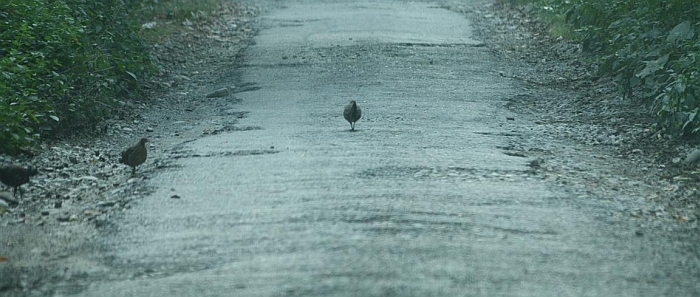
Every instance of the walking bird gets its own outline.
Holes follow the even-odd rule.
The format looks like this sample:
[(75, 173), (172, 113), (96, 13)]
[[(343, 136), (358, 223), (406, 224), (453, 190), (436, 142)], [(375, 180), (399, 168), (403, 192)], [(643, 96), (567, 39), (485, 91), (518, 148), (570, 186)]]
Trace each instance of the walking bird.
[(141, 138), (138, 143), (128, 148), (121, 152), (121, 157), (120, 162), (127, 165), (132, 167), (132, 175), (136, 175), (135, 174), (136, 167), (144, 163), (147, 157), (147, 150), (145, 145), (148, 140), (147, 138)]
[(360, 119), (361, 115), (361, 111), (360, 107), (356, 104), (356, 101), (352, 100), (346, 107), (345, 105), (344, 114), (343, 112), (344, 117), (351, 125), (351, 131), (354, 131), (354, 127), (356, 122)]
[(13, 188), (13, 196), (17, 197), (16, 196), (18, 189), (21, 197), (23, 193), (19, 188), (20, 186), (29, 182), (29, 178), (38, 174), (38, 170), (30, 166), (25, 168), (25, 167), (14, 165), (7, 165), (0, 167), (0, 181), (4, 184), (8, 186)]

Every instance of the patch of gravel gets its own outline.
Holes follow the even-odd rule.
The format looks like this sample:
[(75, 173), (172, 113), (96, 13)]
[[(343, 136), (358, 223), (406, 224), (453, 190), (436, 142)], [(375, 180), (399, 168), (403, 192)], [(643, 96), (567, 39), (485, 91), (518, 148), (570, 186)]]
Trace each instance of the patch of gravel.
[[(254, 35), (259, 8), (251, 5), (228, 3), (206, 17), (177, 24), (166, 24), (179, 29), (152, 46), (153, 56), (160, 68), (160, 74), (148, 83), (150, 90), (143, 101), (124, 102), (123, 117), (109, 120), (99, 125), (97, 131), (83, 131), (50, 143), (43, 143), (34, 156), (0, 156), (0, 164), (30, 165), (39, 169), (39, 174), (23, 187), (24, 197), (13, 198), (11, 191), (0, 192), (0, 199), (8, 201), (11, 206), (8, 211), (0, 214), (0, 293), (14, 296), (49, 295), (56, 289), (51, 284), (69, 280), (79, 286), (101, 264), (86, 262), (99, 260), (81, 257), (95, 247), (90, 243), (110, 230), (111, 219), (130, 207), (152, 190), (144, 186), (144, 181), (160, 170), (170, 166), (171, 155), (179, 154), (178, 145), (205, 136), (239, 128), (236, 124), (246, 113), (231, 107), (239, 101), (234, 94), (251, 89), (246, 85), (223, 85), (218, 79), (236, 67), (238, 56)], [(136, 142), (142, 137), (148, 137), (149, 157), (145, 164), (137, 168), (136, 175), (132, 177), (130, 167), (119, 163), (120, 151)], [(230, 92), (213, 96), (206, 95), (226, 87)]]

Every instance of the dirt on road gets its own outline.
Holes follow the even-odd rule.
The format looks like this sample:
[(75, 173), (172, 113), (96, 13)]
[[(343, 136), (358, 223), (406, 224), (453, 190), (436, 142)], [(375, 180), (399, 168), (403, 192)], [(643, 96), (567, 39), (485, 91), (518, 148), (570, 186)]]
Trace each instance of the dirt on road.
[[(116, 295), (132, 288), (156, 290), (160, 284), (207, 293), (194, 279), (213, 279), (220, 293), (233, 288), (245, 296), (337, 294), (351, 284), (369, 295), (404, 296), (433, 292), (451, 295), (471, 281), (476, 295), (532, 290), (548, 295), (597, 296), (612, 292), (633, 296), (692, 295), (700, 291), (695, 280), (700, 279), (697, 174), (680, 162), (692, 148), (689, 143), (673, 140), (655, 125), (644, 107), (616, 97), (611, 81), (596, 76), (577, 44), (550, 36), (526, 12), (482, 1), (397, 4), (388, 2), (356, 4), (356, 9), (379, 4), (375, 11), (405, 9), (420, 21), (426, 6), (441, 17), (465, 18), (473, 24), (461, 35), (450, 33), (412, 41), (410, 30), (404, 35), (371, 30), (371, 21), (342, 41), (332, 34), (305, 34), (311, 46), (272, 47), (269, 34), (275, 30), (295, 29), (334, 19), (345, 19), (336, 1), (322, 1), (330, 8), (312, 18), (298, 7), (312, 7), (309, 1), (258, 1), (229, 7), (153, 47), (164, 71), (156, 82), (167, 89), (135, 107), (136, 115), (108, 121), (99, 135), (83, 135), (46, 145), (37, 157), (13, 161), (39, 166), (41, 174), (25, 187), (25, 198), (0, 216), (0, 258), (0, 296), (41, 296), (101, 293)], [(150, 158), (134, 179), (118, 160), (118, 152), (143, 136), (151, 138)], [(323, 200), (347, 189), (347, 178), (320, 182), (318, 176), (328, 175), (360, 180), (371, 192), (343, 198), (346, 202)], [(343, 133), (349, 126), (342, 118), (342, 107), (352, 98), (365, 108), (356, 133)], [(270, 98), (288, 98), (312, 117), (271, 121), (285, 106)], [(187, 171), (203, 164), (219, 169), (236, 168), (233, 181)], [(426, 279), (400, 277), (413, 266), (430, 272), (438, 281), (425, 288), (412, 287)], [(458, 261), (477, 263), (482, 256), (501, 260), (474, 268), (482, 277), (466, 278)], [(442, 94), (412, 105), (408, 114), (398, 110), (407, 106), (402, 99), (427, 90)], [(275, 84), (303, 78), (316, 77), (316, 83), (280, 91)], [(409, 82), (382, 80), (396, 69), (422, 75)], [(151, 240), (151, 234), (170, 234), (178, 242), (170, 247)], [(249, 273), (230, 284), (216, 279), (235, 270)], [(306, 287), (320, 270), (335, 282)], [(600, 281), (597, 275), (608, 276), (609, 283), (586, 290), (580, 282)], [(454, 78), (474, 72), (485, 81), (456, 83)], [(300, 265), (295, 257), (304, 257), (302, 247), (321, 257)], [(532, 240), (548, 249), (517, 247), (517, 241)], [(207, 215), (207, 222), (183, 213), (180, 207)], [(503, 273), (505, 263), (520, 263), (522, 271)], [(308, 89), (324, 95), (307, 102), (301, 95)], [(527, 258), (506, 257), (510, 243)], [(393, 100), (380, 103), (365, 99), (377, 94)], [(489, 85), (483, 93), (468, 88), (477, 83)], [(309, 236), (309, 246), (293, 244), (302, 236)], [(463, 94), (484, 94), (484, 98), (463, 100)], [(357, 258), (353, 255), (382, 255), (389, 249), (397, 249), (377, 258)], [(227, 87), (228, 96), (206, 96)], [(334, 99), (324, 84), (345, 96)], [(216, 263), (217, 259), (243, 257), (248, 259)], [(355, 24), (335, 24), (334, 33)], [(459, 57), (472, 47), (473, 60)], [(237, 230), (224, 240), (217, 237), (228, 230)], [(355, 160), (367, 161), (367, 168), (352, 165)], [(295, 44), (297, 34), (279, 43)], [(280, 282), (266, 274), (279, 271)], [(345, 265), (329, 270), (332, 260)], [(290, 168), (301, 168), (289, 181)], [(281, 256), (262, 258), (260, 251)], [(371, 285), (356, 279), (375, 278)], [(462, 68), (449, 64), (468, 60)], [(546, 276), (562, 283), (542, 282)], [(595, 226), (576, 234), (582, 225)], [(577, 291), (556, 291), (557, 286)], [(446, 256), (432, 254), (439, 248)], [(568, 276), (583, 277), (578, 283)]]

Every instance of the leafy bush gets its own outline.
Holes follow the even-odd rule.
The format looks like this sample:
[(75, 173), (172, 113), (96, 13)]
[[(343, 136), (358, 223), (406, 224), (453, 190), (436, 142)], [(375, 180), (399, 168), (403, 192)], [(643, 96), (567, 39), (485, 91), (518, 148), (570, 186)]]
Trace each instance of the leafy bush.
[(0, 103), (0, 151), (33, 144), (38, 138), (54, 135), (63, 131), (94, 125), (111, 112), (117, 98), (127, 99), (136, 97), (143, 81), (152, 73), (153, 69), (147, 50), (138, 37), (136, 28), (130, 21), (127, 12), (130, 6), (137, 5), (117, 0), (98, 1), (76, 0), (6, 0), (0, 3)]
[(0, 4), (0, 74), (2, 78), (0, 82), (0, 149), (8, 149), (17, 145), (26, 145), (37, 137), (37, 128), (48, 122), (49, 117), (53, 120), (58, 119), (51, 100), (46, 94), (66, 94), (69, 88), (65, 75), (61, 74), (62, 64), (71, 60), (81, 28), (75, 25), (76, 20), (70, 16), (68, 7), (62, 2), (45, 3), (41, 1), (11, 1)]
[(700, 33), (700, 6), (693, 1), (677, 0), (619, 0), (613, 1), (591, 0), (573, 2), (567, 13), (567, 18), (571, 25), (580, 32), (585, 48), (603, 55), (600, 61), (601, 71), (612, 75), (621, 93), (628, 97), (635, 96), (645, 102), (651, 102), (652, 109), (658, 116), (661, 124), (681, 134), (693, 135), (700, 131), (700, 117), (696, 117), (700, 103), (700, 83), (698, 83), (698, 73), (700, 66), (697, 56), (700, 51), (700, 37), (696, 32)]
[(640, 99), (640, 104), (649, 104), (661, 124), (680, 134), (687, 135), (696, 135), (700, 130), (700, 119), (697, 115), (700, 108), (700, 83), (698, 79), (700, 68), (698, 56), (700, 52), (700, 6), (696, 1), (676, 0), (501, 0), (520, 4), (524, 1), (540, 9), (540, 14), (552, 20), (552, 14), (565, 16), (565, 21), (574, 31), (574, 37), (580, 40), (585, 50), (597, 55), (600, 74), (612, 76), (621, 94), (628, 98)]

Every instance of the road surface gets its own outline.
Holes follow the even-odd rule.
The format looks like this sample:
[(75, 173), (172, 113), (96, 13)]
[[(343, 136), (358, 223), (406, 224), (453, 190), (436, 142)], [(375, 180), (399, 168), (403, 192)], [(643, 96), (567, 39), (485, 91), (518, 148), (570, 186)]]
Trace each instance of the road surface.
[[(523, 92), (524, 85), (499, 75), (499, 70), (509, 67), (492, 57), (465, 17), (428, 1), (287, 1), (264, 15), (256, 42), (246, 50), (239, 67), (221, 75), (221, 87), (243, 82), (247, 90), (218, 100), (231, 100), (221, 112), (246, 112), (234, 131), (205, 137), (171, 149), (174, 167), (162, 170), (147, 180), (155, 190), (115, 222), (117, 231), (98, 244), (106, 260), (92, 271), (103, 277), (57, 295), (94, 296), (587, 296), (690, 296), (700, 291), (697, 281), (697, 259), (679, 258), (678, 249), (663, 238), (639, 235), (630, 217), (610, 217), (601, 201), (582, 200), (538, 174), (531, 157), (508, 152), (515, 143), (541, 144), (549, 139), (530, 127), (527, 116), (515, 115), (503, 107), (507, 99)], [(341, 114), (348, 101), (356, 100), (364, 112), (353, 133)]]

